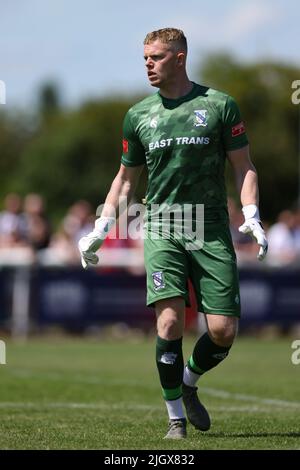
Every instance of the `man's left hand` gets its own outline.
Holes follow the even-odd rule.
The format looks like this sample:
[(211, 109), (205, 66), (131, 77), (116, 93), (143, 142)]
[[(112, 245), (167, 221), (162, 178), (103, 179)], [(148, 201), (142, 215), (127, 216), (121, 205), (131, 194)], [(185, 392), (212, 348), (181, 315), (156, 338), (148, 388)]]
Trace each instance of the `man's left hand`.
[(265, 232), (260, 221), (255, 218), (251, 218), (244, 221), (243, 225), (239, 227), (239, 231), (245, 234), (250, 234), (260, 246), (259, 252), (257, 257), (260, 261), (264, 259), (267, 253), (268, 248), (268, 244)]

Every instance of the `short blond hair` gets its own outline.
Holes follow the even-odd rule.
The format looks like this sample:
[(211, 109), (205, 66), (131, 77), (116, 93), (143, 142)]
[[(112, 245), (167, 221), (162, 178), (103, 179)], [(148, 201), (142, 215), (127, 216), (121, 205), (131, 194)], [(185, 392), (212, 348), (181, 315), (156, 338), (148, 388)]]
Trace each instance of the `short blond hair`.
[(165, 44), (171, 44), (173, 43), (178, 50), (183, 50), (187, 53), (187, 41), (185, 36), (182, 30), (174, 28), (164, 28), (148, 33), (144, 40), (144, 45), (148, 45), (157, 40)]

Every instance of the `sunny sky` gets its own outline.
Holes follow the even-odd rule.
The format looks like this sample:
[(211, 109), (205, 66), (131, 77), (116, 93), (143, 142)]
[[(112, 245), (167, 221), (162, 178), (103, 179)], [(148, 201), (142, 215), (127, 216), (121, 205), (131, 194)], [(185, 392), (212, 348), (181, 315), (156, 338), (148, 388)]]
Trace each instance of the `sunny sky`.
[(207, 2), (200, 0), (154, 0), (150, 1), (136, 0), (121, 1), (111, 0), (0, 0), (0, 80), (5, 81), (7, 106), (30, 107), (34, 101), (38, 86), (45, 81), (54, 80), (60, 85), (65, 103), (69, 105), (76, 105), (91, 96), (140, 92), (151, 90), (147, 83), (143, 60), (143, 39), (147, 32), (167, 26), (174, 26), (184, 30), (189, 44), (189, 56), (188, 67), (190, 78), (203, 57), (211, 52), (226, 50), (242, 60), (259, 60), (265, 58), (300, 64), (300, 40), (299, 36), (300, 4), (298, 0), (211, 0)]

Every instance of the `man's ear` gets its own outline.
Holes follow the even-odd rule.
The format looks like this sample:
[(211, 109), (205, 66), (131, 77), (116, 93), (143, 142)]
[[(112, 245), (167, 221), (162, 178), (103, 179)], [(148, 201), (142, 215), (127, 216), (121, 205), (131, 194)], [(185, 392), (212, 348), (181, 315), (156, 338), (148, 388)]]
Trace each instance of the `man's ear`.
[(185, 64), (185, 60), (186, 56), (185, 56), (184, 52), (179, 52), (177, 55), (177, 61), (178, 65), (183, 66)]

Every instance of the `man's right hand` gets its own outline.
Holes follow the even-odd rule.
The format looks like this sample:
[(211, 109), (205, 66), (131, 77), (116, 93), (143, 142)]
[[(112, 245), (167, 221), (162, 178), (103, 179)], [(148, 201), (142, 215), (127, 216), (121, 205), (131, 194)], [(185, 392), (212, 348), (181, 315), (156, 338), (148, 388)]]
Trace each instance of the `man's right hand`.
[(245, 218), (244, 224), (239, 227), (239, 231), (242, 233), (251, 235), (260, 247), (257, 257), (261, 262), (264, 259), (267, 253), (268, 249), (268, 244), (265, 232), (263, 228), (260, 220), (258, 207), (254, 204), (250, 204), (245, 206), (244, 206), (242, 210)]
[(109, 217), (101, 217), (96, 220), (94, 230), (79, 240), (78, 245), (81, 257), (81, 262), (84, 269), (87, 269), (89, 265), (95, 265), (98, 263), (99, 259), (96, 253), (101, 246), (109, 231), (112, 226), (115, 222), (115, 218)]

